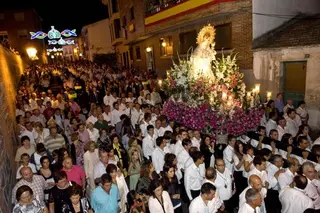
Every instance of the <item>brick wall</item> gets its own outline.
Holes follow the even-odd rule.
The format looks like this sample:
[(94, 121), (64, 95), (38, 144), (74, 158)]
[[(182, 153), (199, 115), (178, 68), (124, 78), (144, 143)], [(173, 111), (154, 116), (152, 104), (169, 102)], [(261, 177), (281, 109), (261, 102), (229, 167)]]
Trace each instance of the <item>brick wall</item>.
[[(216, 4), (206, 8), (180, 17), (147, 27), (146, 28), (146, 33), (154, 33), (155, 35), (137, 44), (133, 45), (133, 47), (139, 46), (141, 51), (141, 60), (134, 60), (134, 65), (138, 67), (142, 70), (146, 70), (146, 47), (153, 47), (154, 60), (155, 68), (159, 75), (164, 75), (166, 70), (170, 69), (172, 65), (172, 59), (177, 59), (177, 54), (180, 50), (179, 43), (179, 33), (195, 30), (198, 32), (204, 26), (210, 23), (212, 25), (220, 25), (228, 23), (231, 23), (232, 29), (232, 47), (235, 53), (238, 53), (238, 64), (241, 70), (252, 70), (253, 65), (252, 40), (252, 4), (251, 0), (239, 0), (231, 2)], [(172, 36), (173, 46), (173, 57), (160, 57), (160, 38), (170, 36)]]
[(0, 44), (0, 119), (0, 188), (0, 213), (7, 213), (11, 212), (11, 192), (13, 187), (15, 183), (15, 171), (16, 171), (14, 159), (17, 143), (15, 131), (15, 101), (16, 89), (18, 85), (20, 75), (23, 70), (23, 65), (22, 61), (20, 57), (13, 54), (4, 48)]

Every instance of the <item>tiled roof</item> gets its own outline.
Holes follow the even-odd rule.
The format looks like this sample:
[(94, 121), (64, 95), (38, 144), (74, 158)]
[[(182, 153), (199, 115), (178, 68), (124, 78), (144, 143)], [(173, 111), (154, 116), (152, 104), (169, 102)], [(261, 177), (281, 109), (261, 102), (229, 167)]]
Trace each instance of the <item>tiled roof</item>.
[(299, 14), (285, 23), (271, 31), (259, 37), (253, 41), (253, 49), (257, 49), (276, 48), (283, 47), (304, 46), (320, 44), (320, 14), (310, 16)]

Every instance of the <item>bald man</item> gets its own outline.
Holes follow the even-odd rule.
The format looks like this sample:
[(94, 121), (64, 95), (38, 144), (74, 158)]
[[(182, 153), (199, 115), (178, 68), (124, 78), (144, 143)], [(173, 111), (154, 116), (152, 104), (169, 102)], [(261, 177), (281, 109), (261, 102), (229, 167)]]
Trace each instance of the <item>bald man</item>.
[[(245, 189), (243, 191), (239, 196), (239, 207), (243, 206), (247, 201), (246, 200), (245, 196), (247, 191), (252, 188), (257, 190), (261, 193), (262, 199), (264, 199), (265, 198), (267, 193), (267, 189), (263, 187), (262, 182), (259, 176), (255, 175), (251, 175), (249, 178), (249, 186)], [(265, 205), (264, 200), (262, 201), (262, 205), (260, 207), (260, 212), (262, 213), (266, 213)]]
[(63, 162), (63, 167), (62, 171), (64, 171), (66, 172), (68, 181), (73, 181), (77, 183), (79, 185), (83, 187), (83, 189), (85, 189), (86, 183), (86, 178), (85, 173), (82, 168), (76, 165), (73, 165), (72, 160), (70, 157), (66, 157)]
[(18, 182), (17, 183), (13, 189), (12, 194), (12, 204), (13, 204), (17, 203), (16, 196), (16, 192), (19, 187), (25, 185), (29, 186), (33, 191), (33, 193), (34, 197), (38, 199), (40, 202), (44, 204), (44, 191), (48, 186), (43, 177), (39, 175), (35, 175), (32, 173), (32, 169), (29, 167), (23, 167), (20, 171), (20, 173), (22, 177), (22, 179)]

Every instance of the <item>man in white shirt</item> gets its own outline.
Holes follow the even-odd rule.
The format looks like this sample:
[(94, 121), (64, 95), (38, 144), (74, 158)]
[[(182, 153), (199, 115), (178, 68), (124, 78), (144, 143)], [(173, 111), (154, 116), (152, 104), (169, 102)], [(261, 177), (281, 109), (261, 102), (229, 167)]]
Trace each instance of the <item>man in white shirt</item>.
[(165, 145), (166, 147), (166, 142), (164, 138), (162, 137), (158, 137), (156, 140), (156, 144), (157, 146), (153, 152), (152, 153), (152, 162), (154, 166), (155, 170), (158, 173), (156, 174), (160, 174), (161, 171), (163, 171), (165, 153), (164, 150)]
[(286, 102), (288, 103), (284, 106), (283, 110), (284, 114), (286, 114), (288, 109), (295, 109), (293, 105), (293, 101), (291, 100), (287, 100)]
[(100, 150), (99, 151), (99, 157), (100, 161), (95, 165), (94, 166), (94, 180), (97, 186), (99, 182), (100, 183), (101, 180), (100, 179), (102, 175), (106, 173), (106, 168), (108, 164), (109, 158), (109, 153), (102, 149)]
[(289, 186), (292, 182), (295, 175), (299, 168), (300, 167), (299, 162), (296, 158), (290, 158), (292, 159), (287, 159), (288, 168), (285, 169), (287, 170), (283, 173), (279, 174), (278, 180), (280, 188), (281, 189), (282, 189)]
[(154, 127), (152, 125), (148, 125), (147, 128), (147, 132), (146, 136), (143, 140), (142, 147), (144, 156), (147, 160), (151, 160), (151, 157), (153, 152), (155, 148), (154, 130)]
[(199, 196), (203, 178), (200, 173), (200, 170), (199, 165), (203, 163), (204, 162), (204, 158), (202, 153), (199, 151), (195, 151), (193, 154), (193, 159), (194, 163), (186, 169), (184, 177), (184, 183), (186, 192), (188, 197), (190, 201), (194, 199), (198, 196)]
[(316, 173), (315, 167), (313, 163), (309, 162), (305, 162), (304, 164), (303, 162), (302, 169), (303, 175), (307, 178), (308, 182), (306, 188), (304, 189), (305, 193), (308, 197), (312, 199), (313, 202), (316, 210), (320, 209), (320, 196), (317, 190), (317, 189), (316, 185), (318, 185), (318, 184), (314, 184), (315, 181), (319, 181), (315, 179)]
[(266, 124), (266, 134), (269, 135), (270, 131), (270, 130), (275, 129), (277, 129), (277, 114), (274, 112), (270, 112), (269, 115), (269, 119), (267, 123)]
[[(247, 191), (252, 188), (259, 191), (261, 194), (262, 199), (264, 199), (266, 197), (267, 193), (267, 189), (263, 187), (262, 186), (262, 182), (259, 176), (255, 175), (251, 175), (249, 179), (249, 186), (245, 189), (243, 190), (239, 196), (239, 207), (241, 208), (246, 202), (246, 196), (245, 196)], [(262, 201), (262, 203), (259, 209), (261, 213), (266, 213), (264, 201)]]
[(111, 125), (114, 126), (119, 122), (121, 121), (120, 116), (124, 113), (120, 111), (119, 108), (119, 104), (116, 102), (114, 102), (113, 105), (113, 109), (111, 113)]
[(126, 102), (131, 103), (133, 103), (135, 99), (133, 96), (133, 93), (131, 92), (128, 93), (128, 98), (126, 98)]
[(102, 115), (103, 115), (104, 120), (108, 122), (109, 125), (111, 122), (112, 117), (111, 113), (111, 109), (110, 105), (107, 105), (103, 107), (103, 111), (104, 111)]
[(98, 120), (98, 113), (97, 109), (93, 109), (92, 111), (92, 115), (89, 117), (88, 118), (86, 121), (86, 124), (89, 124), (91, 122), (93, 124), (95, 124)]
[(217, 158), (215, 162), (217, 177), (215, 181), (215, 185), (217, 189), (219, 197), (224, 202), (225, 210), (228, 212), (233, 212), (235, 206), (233, 202), (232, 197), (235, 192), (235, 186), (234, 188), (233, 178), (232, 174), (228, 168), (226, 168), (226, 165), (223, 159), (219, 158)]
[(194, 133), (194, 137), (192, 139), (192, 146), (199, 148), (197, 149), (200, 150), (201, 136), (200, 132), (199, 130), (195, 130)]
[(183, 149), (177, 155), (177, 162), (178, 160), (177, 168), (183, 172), (193, 163), (192, 159), (189, 153), (190, 147), (191, 149), (192, 144), (190, 140), (191, 139), (185, 138), (187, 139), (183, 139), (182, 143)]
[(224, 149), (223, 154), (223, 158), (225, 162), (226, 167), (228, 168), (231, 173), (233, 173), (234, 167), (233, 157), (234, 153), (234, 148), (236, 140), (236, 137), (232, 135), (229, 135), (228, 138), (228, 146)]
[(151, 113), (148, 112), (144, 114), (144, 118), (141, 124), (140, 123), (140, 128), (142, 132), (142, 136), (146, 136), (147, 130), (147, 126), (150, 125), (151, 125), (151, 120), (152, 116), (151, 118)]
[(268, 165), (266, 170), (268, 175), (269, 188), (267, 193), (266, 204), (266, 208), (267, 212), (269, 212), (280, 213), (281, 209), (281, 204), (278, 197), (279, 195), (279, 187), (278, 178), (280, 174), (285, 172), (285, 169), (282, 169), (283, 164), (283, 160), (281, 156), (282, 155), (274, 155), (271, 160), (271, 163)]
[(111, 96), (110, 94), (111, 93), (107, 91), (107, 95), (103, 98), (105, 99), (103, 100), (105, 105), (107, 105), (111, 106), (111, 110), (112, 108), (113, 110), (114, 104), (117, 100), (118, 99), (116, 93), (117, 92), (113, 92)]
[[(212, 183), (210, 184), (214, 185), (216, 178), (217, 174), (215, 169), (211, 167), (209, 167), (206, 169), (205, 178), (202, 184), (207, 183)], [(215, 208), (213, 212), (217, 212), (218, 210), (223, 211), (225, 207), (224, 206), (223, 202), (220, 198), (217, 191), (215, 192), (215, 196), (212, 200), (212, 201), (214, 204), (214, 208)]]
[[(136, 128), (136, 125), (139, 124), (140, 120), (142, 120), (144, 115), (142, 111), (140, 109), (140, 104), (136, 103), (134, 106), (134, 107), (131, 111), (131, 121), (134, 128)], [(130, 116), (130, 111), (129, 113), (129, 118)]]
[(30, 141), (31, 144), (36, 145), (34, 135), (35, 135), (35, 131), (31, 123), (30, 122), (26, 122), (25, 125), (26, 129), (22, 132), (20, 137), (27, 136), (29, 137)]
[(299, 175), (295, 176), (293, 180), (292, 187), (287, 187), (283, 189), (282, 190), (279, 195), (279, 198), (282, 205), (282, 208), (281, 213), (303, 213), (306, 209), (310, 208), (313, 209), (314, 205), (311, 199), (307, 195), (306, 196), (304, 191), (307, 185), (307, 178), (303, 176)]
[(40, 114), (40, 111), (38, 107), (36, 108), (33, 109), (33, 115), (30, 117), (29, 121), (32, 122), (37, 123), (35, 122), (40, 122), (44, 128), (46, 126), (45, 123), (46, 125), (46, 120), (43, 114)]
[(263, 199), (260, 192), (258, 190), (251, 188), (246, 191), (245, 196), (246, 201), (240, 208), (238, 212), (239, 213), (260, 213), (260, 208), (259, 208), (262, 204)]
[(162, 137), (164, 135), (165, 131), (165, 130), (161, 125), (161, 120), (159, 119), (157, 119), (155, 123), (155, 133), (156, 137)]
[(285, 117), (286, 119), (286, 124), (288, 132), (289, 133), (293, 136), (296, 136), (298, 132), (299, 126), (296, 122), (295, 120), (296, 114), (294, 109), (289, 108), (287, 111), (287, 116)]
[(209, 183), (204, 183), (201, 187), (201, 194), (192, 201), (189, 207), (189, 213), (204, 213), (208, 212), (209, 213), (213, 213), (217, 212), (217, 210), (214, 202), (213, 201), (214, 197), (215, 199), (216, 188), (215, 186)]
[(177, 157), (178, 153), (179, 153), (183, 150), (182, 141), (183, 140), (187, 138), (188, 138), (188, 134), (186, 130), (182, 129), (180, 129), (179, 132), (178, 136), (179, 140), (176, 143), (174, 147), (174, 153)]
[(278, 140), (281, 141), (282, 137), (285, 133), (288, 133), (286, 126), (286, 119), (283, 117), (279, 117), (278, 120), (278, 124), (276, 129), (278, 132)]
[(250, 177), (250, 176), (255, 174), (256, 175), (261, 178), (262, 183), (265, 188), (268, 188), (269, 184), (267, 172), (265, 171), (266, 169), (266, 159), (264, 157), (260, 156), (255, 156), (253, 160), (253, 163), (254, 167), (248, 174), (249, 179)]

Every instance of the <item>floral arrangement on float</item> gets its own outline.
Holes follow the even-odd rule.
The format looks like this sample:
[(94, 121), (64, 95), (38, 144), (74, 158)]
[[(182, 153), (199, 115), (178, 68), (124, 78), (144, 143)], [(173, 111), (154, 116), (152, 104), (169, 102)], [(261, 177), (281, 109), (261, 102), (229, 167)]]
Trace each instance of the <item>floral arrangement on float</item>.
[[(163, 105), (163, 112), (169, 119), (173, 119), (189, 128), (195, 129), (199, 129), (204, 133), (214, 135), (222, 135), (226, 136), (228, 134), (241, 135), (252, 129), (257, 127), (260, 123), (263, 111), (256, 107), (250, 106), (251, 98), (246, 96), (246, 87), (243, 81), (243, 74), (239, 72), (239, 68), (236, 63), (236, 54), (226, 56), (222, 54), (222, 57), (216, 59), (215, 44), (214, 42), (215, 32), (214, 26), (208, 25), (199, 32), (197, 39), (198, 46), (188, 59), (179, 59), (179, 63), (173, 63), (173, 67), (167, 73), (167, 78), (163, 81), (162, 88), (171, 98)], [(224, 143), (225, 141), (219, 141)]]

